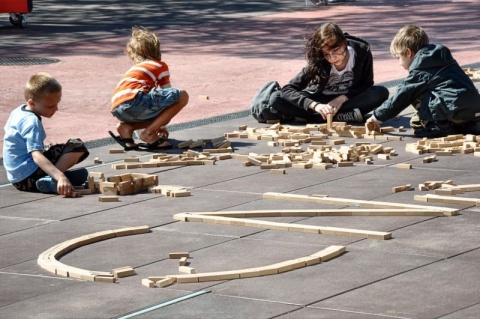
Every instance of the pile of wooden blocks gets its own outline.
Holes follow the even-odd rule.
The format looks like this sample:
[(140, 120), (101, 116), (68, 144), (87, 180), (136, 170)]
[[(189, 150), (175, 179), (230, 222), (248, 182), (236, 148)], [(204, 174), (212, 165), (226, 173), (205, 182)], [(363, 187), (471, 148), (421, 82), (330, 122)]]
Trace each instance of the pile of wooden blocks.
[(381, 132), (375, 132), (375, 134), (367, 135), (366, 130), (364, 126), (351, 126), (344, 122), (333, 122), (331, 128), (328, 128), (327, 124), (308, 124), (304, 127), (285, 126), (278, 123), (266, 128), (256, 128), (244, 126), (239, 127), (239, 130), (229, 133), (225, 133), (226, 137), (235, 138), (245, 138), (255, 140), (277, 141), (279, 146), (291, 146), (300, 143), (309, 143), (319, 138), (324, 139), (330, 137), (340, 137), (361, 138), (366, 137), (370, 139), (389, 140), (402, 140), (402, 136), (384, 135), (383, 133), (393, 132), (396, 129), (392, 127), (385, 127), (381, 128)]
[(424, 159), (424, 163), (434, 162), (436, 158), (435, 156), (450, 156), (454, 154), (468, 154), (472, 153), (476, 156), (480, 156), (480, 136), (477, 136), (468, 134), (466, 135), (459, 134), (455, 135), (450, 135), (446, 137), (431, 139), (422, 139), (414, 143), (406, 143), (406, 151), (416, 154), (433, 153), (435, 157), (429, 157)]
[(182, 269), (183, 266), (179, 266), (179, 272), (184, 272), (190, 271), (186, 274), (175, 275), (155, 276), (149, 277), (142, 280), (143, 285), (150, 288), (163, 287), (177, 283), (193, 283), (214, 281), (238, 279), (249, 278), (277, 274), (294, 270), (328, 261), (346, 252), (346, 246), (340, 246), (332, 245), (323, 250), (307, 256), (281, 262), (265, 266), (234, 270), (214, 272), (196, 273), (190, 270), (194, 268), (188, 267)]
[(63, 242), (48, 249), (39, 255), (37, 262), (40, 267), (50, 272), (61, 276), (75, 278), (90, 281), (96, 281), (114, 283), (118, 278), (135, 275), (134, 269), (129, 266), (112, 269), (112, 272), (94, 271), (82, 269), (64, 264), (59, 261), (62, 256), (82, 246), (109, 239), (119, 237), (147, 233), (151, 232), (149, 226), (140, 226), (138, 227), (131, 227), (114, 230), (103, 231), (83, 236)]
[[(370, 165), (375, 158), (386, 160), (397, 154), (393, 148), (367, 142), (359, 142), (349, 146), (343, 145), (338, 149), (333, 146), (345, 144), (345, 139), (330, 137), (351, 137), (362, 138), (366, 128), (350, 126), (343, 122), (333, 122), (331, 128), (327, 128), (327, 124), (308, 124), (304, 127), (297, 127), (283, 126), (278, 123), (266, 128), (253, 128), (245, 126), (239, 127), (239, 131), (224, 134), (228, 137), (246, 138), (256, 140), (266, 140), (270, 146), (284, 146), (281, 153), (258, 154), (252, 153), (247, 155), (231, 154), (232, 158), (242, 160), (244, 166), (257, 166), (263, 169), (272, 169), (272, 173), (285, 174), (284, 168), (289, 167), (307, 169), (312, 168), (325, 169), (332, 168), (335, 163), (338, 167), (353, 166), (354, 162), (364, 162)], [(385, 139), (396, 139), (400, 137), (385, 136)], [(307, 149), (303, 149), (301, 145), (309, 143)], [(385, 128), (385, 132), (391, 132), (391, 129)]]
[(379, 144), (362, 143), (348, 146), (343, 145), (339, 148), (335, 148), (331, 145), (311, 145), (305, 150), (298, 148), (296, 152), (292, 154), (292, 148), (288, 148), (288, 152), (277, 153), (261, 154), (251, 153), (247, 155), (235, 154), (231, 154), (232, 158), (243, 161), (243, 166), (256, 166), (262, 169), (281, 169), (289, 167), (307, 169), (311, 168), (324, 169), (332, 168), (335, 163), (338, 167), (353, 166), (355, 162), (363, 162), (366, 164), (372, 164), (375, 158), (382, 159), (388, 159), (397, 153), (393, 148), (383, 146)]
[(99, 196), (99, 201), (105, 202), (118, 201), (118, 195), (128, 195), (148, 190), (152, 186), (158, 185), (158, 176), (154, 175), (138, 173), (130, 173), (111, 176), (106, 178), (104, 173), (100, 172), (89, 172), (88, 186), (91, 193), (100, 193), (104, 196)]

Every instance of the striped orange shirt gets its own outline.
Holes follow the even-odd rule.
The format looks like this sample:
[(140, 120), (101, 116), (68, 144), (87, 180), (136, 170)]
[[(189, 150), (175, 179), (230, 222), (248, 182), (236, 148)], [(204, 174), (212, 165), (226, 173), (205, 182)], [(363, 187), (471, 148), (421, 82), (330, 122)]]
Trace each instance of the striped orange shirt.
[(170, 73), (167, 64), (158, 60), (146, 60), (131, 67), (123, 76), (115, 89), (111, 102), (111, 109), (113, 110), (121, 104), (134, 98), (139, 91), (146, 93), (153, 89), (158, 87), (163, 88), (171, 88), (170, 79)]

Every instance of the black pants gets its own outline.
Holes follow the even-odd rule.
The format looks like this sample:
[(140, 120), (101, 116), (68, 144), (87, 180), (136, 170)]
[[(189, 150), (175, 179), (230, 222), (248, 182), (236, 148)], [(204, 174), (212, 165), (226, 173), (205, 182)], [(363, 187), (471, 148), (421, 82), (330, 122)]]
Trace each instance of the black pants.
[[(356, 108), (360, 110), (362, 116), (370, 112), (382, 104), (387, 99), (389, 94), (388, 89), (382, 86), (373, 86), (362, 93), (345, 102), (337, 113), (351, 112)], [(282, 114), (287, 114), (297, 118), (305, 119), (309, 123), (321, 123), (325, 121), (320, 114), (312, 110), (306, 110), (302, 107), (295, 106), (281, 97), (281, 91), (277, 91), (272, 94), (270, 98), (270, 105)], [(311, 94), (307, 92), (302, 92), (302, 94), (319, 103), (326, 104), (338, 96), (339, 95), (325, 95), (321, 93)]]
[[(78, 162), (79, 163), (89, 156), (89, 152), (82, 141), (78, 139), (70, 139), (64, 144), (58, 144), (50, 146), (43, 154), (48, 160), (55, 165), (63, 154), (75, 152), (83, 152), (83, 153)], [(16, 183), (12, 183), (18, 190), (32, 192), (37, 192), (36, 181), (43, 177), (48, 176), (39, 166), (38, 169), (28, 177), (21, 181)], [(65, 172), (65, 175), (74, 186), (78, 186), (85, 181), (84, 174), (85, 169), (73, 169)]]

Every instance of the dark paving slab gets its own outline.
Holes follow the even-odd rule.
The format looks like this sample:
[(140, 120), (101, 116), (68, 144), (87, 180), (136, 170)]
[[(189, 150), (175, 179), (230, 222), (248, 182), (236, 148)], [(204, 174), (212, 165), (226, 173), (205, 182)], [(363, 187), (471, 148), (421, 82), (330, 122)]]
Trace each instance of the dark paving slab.
[(477, 303), (477, 304), (467, 307), (463, 309), (457, 310), (452, 313), (440, 317), (438, 318), (447, 319), (473, 319), (478, 318), (478, 314), (480, 313), (480, 303)]
[(430, 219), (407, 227), (395, 230), (393, 240), (383, 241), (364, 241), (353, 244), (353, 247), (358, 247), (363, 249), (384, 251), (409, 254), (418, 254), (428, 256), (435, 256), (441, 258), (446, 258), (475, 249), (480, 248), (480, 241), (478, 238), (478, 224), (480, 220), (480, 216), (478, 212), (474, 212), (462, 211), (462, 214), (454, 217), (442, 217)]
[(6, 307), (0, 308), (0, 316), (5, 319), (28, 318), (89, 318), (93, 319), (104, 318), (110, 318), (130, 312), (133, 308), (134, 310), (182, 296), (186, 293), (180, 291), (161, 289), (148, 289), (140, 285), (135, 287), (129, 286), (124, 287), (119, 285), (104, 283), (77, 283), (77, 286), (72, 286), (59, 290), (55, 293), (46, 293), (34, 298), (26, 299)]
[(205, 318), (225, 318), (229, 319), (270, 318), (275, 317), (283, 313), (291, 311), (298, 307), (290, 304), (265, 302), (261, 300), (257, 300), (238, 298), (227, 296), (222, 296), (210, 294), (205, 294), (181, 303), (174, 304), (170, 306), (135, 317), (143, 319), (152, 318), (197, 318), (199, 313)]
[[(71, 289), (80, 286), (86, 287), (88, 285), (84, 282), (74, 281), (67, 278), (62, 280), (56, 280), (48, 277), (32, 276), (10, 272), (0, 271), (0, 283), (3, 288), (8, 287), (8, 293), (4, 292), (0, 294), (0, 317), (5, 318), (9, 317), (4, 311), (8, 305), (15, 305), (11, 307), (15, 309), (18, 302), (30, 299), (47, 294), (57, 295), (63, 293), (65, 289)], [(32, 315), (34, 313), (31, 308), (29, 311)]]
[(22, 230), (35, 227), (40, 226), (51, 223), (56, 221), (42, 219), (26, 218), (21, 218), (1, 216), (0, 219), (0, 235), (4, 235), (10, 233), (16, 232)]
[(362, 286), (430, 263), (439, 259), (421, 256), (398, 254), (386, 252), (378, 252), (352, 248), (348, 245), (347, 253), (327, 262), (281, 274), (248, 279), (234, 280), (212, 287), (212, 291), (219, 294), (282, 302), (287, 302), (304, 305), (313, 303)]
[(278, 317), (282, 319), (300, 319), (298, 318), (307, 319), (371, 319), (375, 318), (379, 319), (396, 318), (391, 316), (381, 316), (369, 314), (368, 313), (350, 312), (339, 310), (324, 309), (315, 307), (311, 307), (309, 306)]
[(468, 258), (470, 253), (477, 261), (455, 258), (451, 258), (439, 261), (387, 279), (315, 304), (313, 306), (384, 315), (414, 318), (436, 318), (463, 308), (467, 308), (478, 304), (479, 298), (477, 292), (480, 285), (480, 281), (471, 281), (471, 278), (478, 278), (480, 271), (477, 266), (479, 254), (478, 250), (463, 255)]

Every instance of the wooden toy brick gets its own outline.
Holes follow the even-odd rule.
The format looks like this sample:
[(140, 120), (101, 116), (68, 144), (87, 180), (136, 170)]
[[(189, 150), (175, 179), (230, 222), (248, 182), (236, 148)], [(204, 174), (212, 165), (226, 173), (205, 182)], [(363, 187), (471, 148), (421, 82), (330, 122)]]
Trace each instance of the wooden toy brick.
[(209, 96), (207, 95), (200, 95), (199, 94), (198, 99), (203, 100), (209, 100)]
[(187, 263), (187, 259), (189, 258), (185, 257), (181, 257), (179, 261), (179, 266), (185, 266)]
[(94, 163), (96, 164), (100, 164), (103, 163), (102, 159), (101, 161), (99, 157), (95, 157), (94, 159)]
[(136, 275), (136, 273), (134, 269), (130, 266), (124, 266), (126, 267), (117, 268), (113, 269), (112, 272), (115, 278), (121, 278), (129, 276)]
[(284, 169), (270, 169), (270, 173), (278, 175), (282, 175), (286, 174), (286, 170)]
[(351, 161), (341, 161), (343, 162), (339, 162), (338, 161), (337, 166), (340, 167), (354, 166), (354, 163)]
[(400, 164), (396, 164), (395, 167), (401, 169), (412, 169), (412, 164), (402, 163), (398, 163)]
[(125, 153), (125, 150), (121, 149), (109, 149), (109, 153), (112, 154)]
[(173, 253), (169, 253), (169, 258), (172, 259), (181, 259), (183, 257), (188, 257), (186, 258), (190, 257), (189, 254), (189, 252), (171, 252)]
[(196, 273), (195, 268), (194, 268), (187, 266), (179, 266), (179, 272), (189, 274), (194, 274)]
[(98, 198), (100, 202), (117, 202), (119, 201), (119, 197), (117, 196), (99, 196), (99, 198)]
[(154, 288), (155, 286), (155, 282), (147, 278), (145, 278), (141, 280), (142, 285), (143, 285), (149, 288)]
[(169, 278), (165, 277), (155, 282), (155, 286), (159, 288), (163, 288), (164, 287), (169, 286), (175, 283), (175, 278)]
[(115, 277), (99, 276), (95, 276), (94, 279), (94, 281), (103, 282), (111, 283), (115, 283), (116, 282), (116, 278)]

